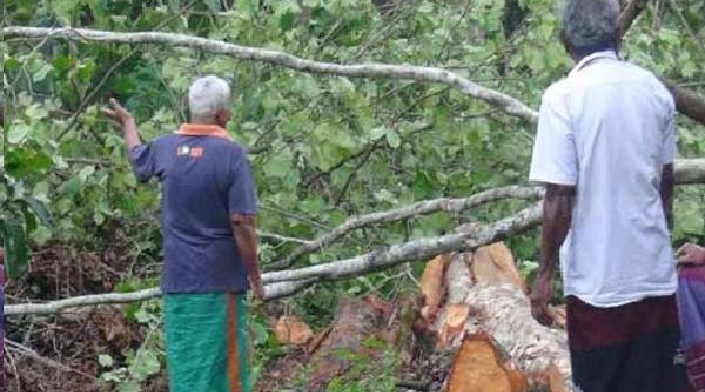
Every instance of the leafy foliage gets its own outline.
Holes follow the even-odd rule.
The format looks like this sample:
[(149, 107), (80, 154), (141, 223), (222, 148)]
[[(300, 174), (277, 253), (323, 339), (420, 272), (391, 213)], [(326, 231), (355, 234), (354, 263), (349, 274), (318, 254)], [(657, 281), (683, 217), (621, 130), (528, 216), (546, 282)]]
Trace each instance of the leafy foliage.
[[(138, 186), (126, 162), (121, 138), (98, 112), (110, 94), (118, 98), (136, 115), (142, 137), (148, 140), (174, 130), (187, 116), (184, 96), (193, 77), (212, 72), (231, 81), (236, 90), (229, 133), (250, 149), (262, 209), (257, 223), (262, 231), (305, 239), (314, 238), (352, 215), (391, 208), (423, 199), (465, 196), (495, 186), (526, 183), (534, 126), (503, 114), (452, 89), (436, 85), (301, 74), (285, 69), (188, 50), (155, 46), (106, 45), (94, 42), (30, 41), (1, 41), (3, 55), (7, 121), (0, 147), (4, 181), (0, 182), (0, 231), (9, 252), (8, 270), (16, 278), (26, 267), (28, 249), (56, 242), (66, 243), (77, 249), (99, 249), (118, 244), (138, 266), (160, 261), (159, 198), (156, 184)], [(38, 1), (6, 0), (4, 25), (83, 26), (112, 31), (161, 31), (190, 34), (252, 46), (278, 49), (307, 58), (346, 64), (368, 62), (446, 67), (482, 84), (514, 96), (536, 108), (543, 89), (569, 71), (571, 63), (557, 40), (558, 27), (553, 0), (518, 0), (525, 17), (510, 17), (505, 2), (488, 0), (395, 2), (397, 7), (383, 12), (376, 4), (393, 2), (362, 0), (190, 0), (92, 0)], [(683, 19), (670, 9), (644, 13), (628, 33), (623, 51), (629, 59), (703, 93), (705, 54), (684, 31)], [(411, 238), (441, 234), (461, 222), (494, 220), (520, 208), (523, 202), (506, 201), (456, 216), (438, 215), (362, 230), (301, 262), (311, 264), (352, 255)], [(307, 291), (289, 304), (322, 324), (339, 291), (354, 293), (372, 290), (390, 295), (412, 284), (405, 270), (394, 275), (378, 274), (346, 282), (320, 285), (316, 296)], [(126, 392), (154, 374), (161, 338), (154, 318), (145, 322), (148, 336), (142, 348), (128, 355), (130, 366), (114, 369), (105, 357), (106, 381), (119, 381)], [(690, 187), (677, 190), (675, 242), (705, 238), (705, 188)], [(679, 144), (682, 157), (705, 157), (704, 129), (685, 119), (679, 119)], [(537, 252), (535, 233), (510, 239), (510, 245), (528, 276), (532, 271)], [(679, 1), (684, 19), (702, 39), (705, 23), (702, 1)], [(285, 255), (297, 244), (269, 240), (260, 246), (264, 265)], [(157, 276), (138, 268), (125, 275), (126, 282), (152, 282)], [(277, 350), (260, 323), (259, 350)], [(412, 265), (410, 271), (418, 273), (421, 266)]]

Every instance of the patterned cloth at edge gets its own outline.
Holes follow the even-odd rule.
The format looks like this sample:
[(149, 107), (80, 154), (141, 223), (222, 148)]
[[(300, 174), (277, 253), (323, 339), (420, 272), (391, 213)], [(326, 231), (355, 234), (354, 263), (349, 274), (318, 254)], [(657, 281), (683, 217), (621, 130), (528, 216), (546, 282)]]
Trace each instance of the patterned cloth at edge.
[(694, 391), (688, 379), (684, 364), (678, 362), (679, 331), (676, 295), (661, 297), (650, 297), (618, 307), (602, 308), (595, 307), (573, 296), (567, 296), (566, 312), (573, 378), (577, 390), (584, 392), (690, 392)]
[(170, 392), (250, 392), (246, 317), (245, 313), (244, 294), (226, 293), (214, 294), (166, 294), (163, 299), (163, 311), (166, 334), (167, 367)]
[(4, 349), (4, 306), (5, 302), (4, 279), (4, 257), (2, 249), (0, 247), (0, 352), (2, 355), (3, 360), (0, 360), (0, 392), (5, 392), (5, 380), (4, 357), (5, 350)]
[(681, 339), (686, 360), (686, 365), (689, 375), (695, 386), (697, 392), (705, 392), (705, 265), (695, 267), (684, 267), (679, 269), (678, 305), (682, 335)]

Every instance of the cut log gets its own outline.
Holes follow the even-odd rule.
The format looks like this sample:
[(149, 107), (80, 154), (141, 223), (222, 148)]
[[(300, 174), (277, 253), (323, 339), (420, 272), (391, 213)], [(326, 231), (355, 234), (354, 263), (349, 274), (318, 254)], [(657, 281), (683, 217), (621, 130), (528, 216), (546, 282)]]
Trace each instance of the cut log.
[(474, 282), (482, 284), (493, 285), (497, 285), (507, 283), (513, 284), (523, 292), (527, 291), (525, 282), (517, 269), (511, 252), (503, 243), (499, 242), (494, 244), (477, 249), (472, 264), (472, 274)]
[(431, 320), (435, 319), (439, 307), (445, 294), (444, 283), (444, 276), (448, 261), (448, 257), (444, 255), (440, 255), (428, 262), (421, 279), (420, 284), (420, 288), (423, 299), (423, 305), (422, 314), (427, 320)]
[(313, 332), (307, 324), (294, 316), (281, 316), (275, 326), (275, 336), (280, 343), (298, 345), (304, 344), (310, 341), (313, 337)]
[[(546, 328), (532, 318), (529, 301), (523, 289), (514, 278), (500, 281), (493, 279), (483, 283), (473, 284), (471, 272), (477, 259), (492, 259), (492, 254), (488, 249), (487, 254), (451, 254), (445, 278), (448, 302), (440, 309), (438, 318), (433, 326), (434, 330), (439, 334), (439, 349), (450, 349), (456, 356), (465, 343), (464, 336), (485, 333), (490, 336), (498, 349), (511, 363), (510, 367), (515, 369), (528, 380), (530, 385), (544, 388), (551, 388), (550, 392), (561, 392), (560, 385), (566, 391), (570, 391), (570, 367), (566, 336), (564, 331)], [(467, 318), (460, 309), (465, 306), (470, 311)], [(502, 270), (513, 270), (509, 266)], [(450, 383), (450, 378), (446, 378), (446, 383)]]
[(339, 302), (335, 318), (331, 326), (331, 330), (309, 362), (312, 369), (308, 387), (312, 391), (323, 391), (333, 379), (343, 376), (351, 366), (350, 354), (366, 357), (373, 363), (383, 351), (369, 347), (363, 343), (369, 340), (378, 340), (381, 336), (385, 336), (386, 320), (389, 316), (390, 308), (386, 303), (373, 296), (366, 296), (362, 298), (343, 298)]
[(485, 331), (490, 334), (497, 343), (499, 348), (504, 351), (516, 366), (518, 370), (539, 382), (542, 376), (553, 367), (556, 369), (566, 390), (570, 391), (570, 365), (566, 334), (561, 330), (550, 329), (541, 325), (532, 318), (529, 301), (525, 294), (510, 285), (496, 287), (490, 286), (478, 285), (469, 290), (466, 302), (475, 306), (480, 310), (479, 321)]
[(452, 304), (449, 304), (444, 308), (443, 323), (440, 329), (438, 342), (441, 347), (447, 347), (454, 338), (464, 335), (465, 331), (465, 325), (471, 313), (471, 309), (469, 305), (464, 303), (456, 303)]
[(491, 338), (485, 334), (478, 334), (465, 337), (452, 363), (450, 373), (445, 392), (525, 392), (528, 385), (526, 379), (517, 372), (506, 367), (506, 360), (493, 344)]

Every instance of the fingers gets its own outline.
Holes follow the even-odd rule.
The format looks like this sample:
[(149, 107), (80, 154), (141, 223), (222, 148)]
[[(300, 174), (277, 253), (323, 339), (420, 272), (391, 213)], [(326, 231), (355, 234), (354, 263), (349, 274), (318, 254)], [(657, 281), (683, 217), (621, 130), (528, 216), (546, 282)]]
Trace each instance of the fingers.
[(547, 306), (541, 305), (537, 306), (532, 306), (532, 314), (533, 318), (543, 325), (547, 326), (551, 326), (553, 323), (553, 318), (550, 314)]
[(680, 264), (692, 264), (696, 262), (697, 260), (696, 255), (692, 253), (685, 253), (679, 257), (678, 262)]
[(677, 254), (678, 256), (685, 254), (690, 248), (694, 246), (694, 244), (690, 242), (687, 242), (678, 249)]

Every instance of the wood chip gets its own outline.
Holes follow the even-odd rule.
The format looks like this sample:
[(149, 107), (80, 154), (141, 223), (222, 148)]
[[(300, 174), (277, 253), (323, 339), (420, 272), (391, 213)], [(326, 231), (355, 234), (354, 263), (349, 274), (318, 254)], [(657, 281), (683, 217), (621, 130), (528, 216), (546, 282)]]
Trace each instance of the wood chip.
[(275, 326), (275, 335), (278, 341), (284, 344), (303, 345), (313, 338), (313, 333), (310, 327), (304, 322), (293, 316), (282, 316), (277, 322)]

